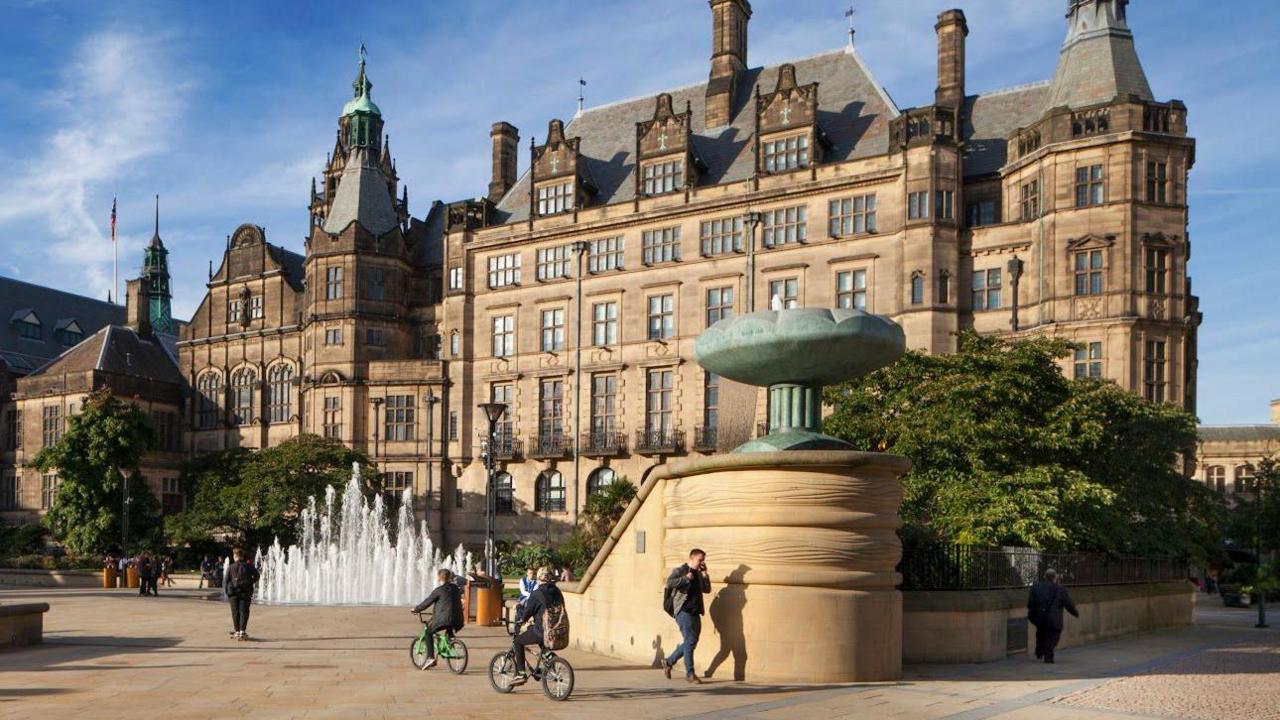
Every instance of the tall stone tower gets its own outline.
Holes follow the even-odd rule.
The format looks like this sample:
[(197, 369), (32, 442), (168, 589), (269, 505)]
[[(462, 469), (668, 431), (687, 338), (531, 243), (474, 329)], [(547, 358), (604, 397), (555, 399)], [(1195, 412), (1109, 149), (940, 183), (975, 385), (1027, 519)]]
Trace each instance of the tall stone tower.
[(157, 194), (156, 199), (154, 232), (149, 244), (145, 251), (142, 278), (146, 286), (149, 299), (150, 324), (154, 332), (168, 334), (177, 334), (171, 311), (171, 299), (170, 276), (167, 264), (167, 251), (159, 234), (158, 227), (159, 208)]

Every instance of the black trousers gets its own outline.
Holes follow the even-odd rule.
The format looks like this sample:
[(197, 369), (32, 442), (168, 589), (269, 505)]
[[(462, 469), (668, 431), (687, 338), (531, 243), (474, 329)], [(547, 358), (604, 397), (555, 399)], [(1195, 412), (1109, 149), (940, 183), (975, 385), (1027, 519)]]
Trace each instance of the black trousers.
[(516, 646), (515, 663), (517, 672), (524, 673), (526, 669), (525, 646), (533, 645), (537, 645), (541, 653), (543, 637), (535, 628), (530, 627), (516, 636), (514, 640)]
[(1056, 630), (1046, 626), (1036, 628), (1036, 641), (1035, 654), (1037, 658), (1042, 657), (1053, 659), (1055, 650), (1062, 633), (1060, 629)]
[(440, 627), (428, 626), (427, 631), (427, 654), (429, 658), (434, 658), (436, 653), (435, 648), (437, 634), (443, 632), (449, 637), (454, 637), (455, 629), (451, 627)]
[(233, 624), (233, 629), (238, 632), (243, 632), (247, 630), (247, 624), (250, 616), (251, 596), (246, 595), (244, 596), (234, 596), (229, 598), (231, 609)]

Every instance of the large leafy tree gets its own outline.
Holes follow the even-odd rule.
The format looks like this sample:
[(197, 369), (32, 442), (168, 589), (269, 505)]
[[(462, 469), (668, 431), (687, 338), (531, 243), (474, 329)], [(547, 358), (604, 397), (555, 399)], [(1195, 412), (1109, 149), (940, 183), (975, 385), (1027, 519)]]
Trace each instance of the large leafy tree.
[[(70, 417), (68, 428), (57, 443), (41, 450), (30, 464), (43, 473), (57, 472), (60, 483), (51, 507), (43, 520), (53, 535), (76, 555), (86, 556), (101, 552), (120, 544), (122, 537), (122, 516), (124, 509), (124, 472), (136, 477), (142, 457), (154, 444), (154, 431), (149, 417), (136, 406), (105, 391), (99, 391), (87, 396), (80, 414)], [(138, 478), (129, 483), (129, 533), (131, 546), (148, 546), (158, 541), (158, 503), (145, 482)]]
[(826, 422), (827, 431), (863, 449), (895, 452), (911, 459), (914, 467), (904, 478), (904, 539), (1032, 546), (1047, 549), (1094, 549), (1112, 552), (1168, 552), (1200, 554), (1212, 546), (1221, 512), (1209, 493), (1181, 473), (1181, 463), (1195, 448), (1195, 418), (1173, 406), (1152, 404), (1107, 382), (1065, 379), (1058, 363), (1074, 349), (1069, 341), (1051, 338), (1005, 340), (971, 333), (960, 334), (957, 353), (937, 355), (909, 352), (895, 364), (859, 380), (826, 389), (826, 400), (835, 410)]
[(191, 500), (187, 510), (169, 519), (166, 530), (172, 540), (179, 542), (196, 541), (218, 532), (231, 541), (253, 547), (265, 547), (278, 537), (283, 544), (295, 542), (297, 517), (311, 495), (322, 499), (328, 486), (343, 488), (349, 480), (353, 462), (360, 464), (367, 494), (381, 490), (381, 483), (368, 457), (333, 440), (306, 433), (264, 450), (233, 449), (199, 456), (187, 462), (182, 469), (181, 481)]

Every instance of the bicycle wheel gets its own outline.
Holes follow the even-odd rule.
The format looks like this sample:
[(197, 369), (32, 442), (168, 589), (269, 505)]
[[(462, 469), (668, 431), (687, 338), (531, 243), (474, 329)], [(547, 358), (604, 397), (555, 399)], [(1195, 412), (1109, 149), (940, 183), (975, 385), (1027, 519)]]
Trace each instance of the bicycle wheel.
[(419, 635), (410, 642), (409, 653), (410, 659), (414, 666), (420, 670), (424, 669), (428, 660), (428, 648), (427, 641), (423, 635)]
[(489, 680), (494, 690), (500, 693), (510, 693), (514, 689), (511, 682), (515, 673), (514, 659), (510, 652), (497, 653), (491, 660), (488, 669)]
[(570, 664), (561, 657), (557, 656), (549, 660), (544, 667), (542, 682), (544, 693), (551, 699), (557, 701), (563, 701), (569, 698), (574, 686), (574, 671)]
[(456, 674), (463, 674), (468, 666), (469, 658), (468, 650), (464, 642), (455, 637), (450, 639), (449, 655), (446, 656), (447, 663), (451, 671)]

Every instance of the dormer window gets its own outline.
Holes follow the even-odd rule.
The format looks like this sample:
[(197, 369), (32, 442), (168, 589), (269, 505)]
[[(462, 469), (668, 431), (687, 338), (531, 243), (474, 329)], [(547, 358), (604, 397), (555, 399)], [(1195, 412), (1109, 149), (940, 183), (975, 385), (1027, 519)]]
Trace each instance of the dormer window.
[(644, 167), (644, 195), (655, 195), (673, 192), (681, 189), (683, 185), (683, 163), (679, 160), (652, 163)]
[(73, 319), (63, 319), (56, 322), (54, 336), (65, 347), (71, 347), (77, 344), (83, 340), (84, 334), (77, 322)]
[(538, 214), (543, 216), (552, 215), (569, 211), (574, 208), (574, 195), (572, 181), (548, 184), (537, 187), (537, 206)]
[(809, 139), (807, 135), (797, 135), (763, 143), (762, 147), (764, 163), (764, 170), (769, 173), (782, 172), (808, 167), (810, 163), (809, 144)]
[(33, 310), (27, 310), (20, 310), (12, 315), (11, 322), (19, 336), (27, 339), (42, 340), (42, 325), (40, 320)]

